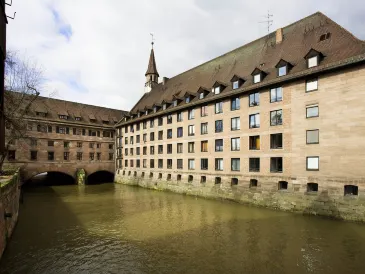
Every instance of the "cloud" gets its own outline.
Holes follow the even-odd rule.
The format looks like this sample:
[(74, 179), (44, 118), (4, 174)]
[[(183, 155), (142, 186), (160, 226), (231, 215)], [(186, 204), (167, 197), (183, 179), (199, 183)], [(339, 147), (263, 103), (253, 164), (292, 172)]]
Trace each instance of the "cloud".
[(57, 90), (58, 98), (114, 108), (130, 110), (143, 94), (145, 77), (150, 50), (150, 32), (155, 33), (155, 55), (160, 76), (171, 77), (262, 36), (267, 32), (265, 24), (260, 24), (268, 10), (274, 15), (272, 30), (284, 26), (320, 10), (361, 39), (365, 39), (365, 7), (360, 0), (327, 0), (317, 1), (313, 0), (301, 1), (278, 0), (250, 1), (232, 0), (228, 1), (214, 0), (186, 0), (182, 1), (160, 0), (138, 0), (130, 1), (110, 0), (106, 1), (86, 0), (34, 0), (30, 1), (13, 1), (13, 6), (7, 9), (8, 15), (17, 12), (17, 18), (8, 22), (8, 47), (23, 52), (36, 59), (45, 68), (46, 88), (42, 95), (47, 95)]

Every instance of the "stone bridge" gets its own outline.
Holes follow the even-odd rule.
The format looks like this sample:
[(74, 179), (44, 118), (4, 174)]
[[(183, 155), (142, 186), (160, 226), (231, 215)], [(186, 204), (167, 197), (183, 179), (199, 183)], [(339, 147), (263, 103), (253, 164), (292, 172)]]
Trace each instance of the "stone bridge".
[(29, 163), (17, 164), (21, 167), (20, 172), (23, 183), (27, 182), (31, 178), (39, 174), (47, 172), (57, 172), (69, 175), (74, 179), (75, 183), (80, 180), (77, 176), (78, 172), (83, 170), (85, 177), (84, 183), (88, 181), (89, 176), (104, 171), (114, 174), (115, 170), (115, 161), (109, 161), (107, 162), (83, 163), (78, 162), (56, 163), (58, 162), (52, 163), (48, 162), (42, 163), (36, 162), (38, 163), (27, 162)]

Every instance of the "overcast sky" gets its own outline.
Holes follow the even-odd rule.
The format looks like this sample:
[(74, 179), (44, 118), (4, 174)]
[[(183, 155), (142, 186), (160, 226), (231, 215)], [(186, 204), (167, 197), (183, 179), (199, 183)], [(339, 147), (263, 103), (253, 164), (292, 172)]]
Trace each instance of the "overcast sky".
[(42, 95), (47, 96), (57, 90), (56, 98), (126, 110), (130, 110), (143, 94), (146, 72), (151, 45), (151, 31), (155, 34), (155, 53), (160, 79), (164, 76), (171, 77), (262, 36), (267, 33), (267, 25), (257, 23), (264, 20), (268, 10), (274, 15), (272, 30), (283, 27), (319, 10), (353, 33), (357, 37), (365, 41), (365, 0), (275, 0), (255, 1), (233, 0), (129, 0), (13, 0), (13, 7), (7, 7), (7, 14), (11, 16), (16, 11), (16, 20), (9, 20), (7, 32), (8, 47), (36, 60), (43, 66), (45, 77), (45, 85)]

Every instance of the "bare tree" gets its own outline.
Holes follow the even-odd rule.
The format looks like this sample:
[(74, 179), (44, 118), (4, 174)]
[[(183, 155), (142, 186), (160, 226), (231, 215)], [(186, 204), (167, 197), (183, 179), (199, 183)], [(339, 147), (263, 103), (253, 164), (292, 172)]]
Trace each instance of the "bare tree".
[(9, 152), (9, 146), (15, 142), (15, 140), (27, 138), (28, 125), (24, 119), (33, 103), (39, 95), (42, 87), (43, 77), (43, 71), (37, 64), (37, 63), (29, 59), (19, 57), (17, 53), (13, 51), (8, 51), (5, 63), (5, 83), (4, 104), (5, 130), (5, 140), (6, 140), (4, 153), (1, 153), (0, 158), (0, 170), (2, 170), (3, 164)]

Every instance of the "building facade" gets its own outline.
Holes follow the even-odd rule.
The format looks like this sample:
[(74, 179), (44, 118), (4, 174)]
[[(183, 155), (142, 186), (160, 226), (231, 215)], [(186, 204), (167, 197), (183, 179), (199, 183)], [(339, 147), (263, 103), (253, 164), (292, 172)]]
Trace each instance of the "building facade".
[(3, 152), (5, 148), (5, 121), (3, 113), (4, 113), (4, 84), (5, 70), (6, 48), (6, 29), (8, 21), (5, 9), (5, 0), (0, 0), (1, 11), (0, 12), (1, 16), (0, 23), (0, 58), (1, 62), (0, 69), (1, 67), (0, 74), (0, 110), (0, 152)]
[(365, 138), (365, 42), (358, 39), (324, 15), (319, 12), (170, 79), (166, 78), (159, 84), (156, 66), (148, 66), (146, 86), (152, 86), (151, 90), (147, 91), (126, 117), (117, 126), (117, 182), (167, 190), (206, 197), (231, 199), (238, 202), (285, 210), (331, 216), (344, 219), (365, 221)]
[(115, 142), (114, 127), (117, 122), (123, 117), (124, 111), (88, 105), (55, 99), (38, 96), (31, 105), (25, 117), (25, 125), (27, 128), (25, 132), (25, 138), (12, 138), (15, 137), (6, 133), (6, 142), (8, 151), (7, 155), (6, 164), (11, 163), (12, 166), (20, 166), (22, 174), (23, 180), (26, 181), (35, 175), (45, 172), (60, 172), (65, 173), (75, 178), (78, 170), (84, 170), (87, 176), (98, 171), (108, 171), (114, 174), (115, 166)]

